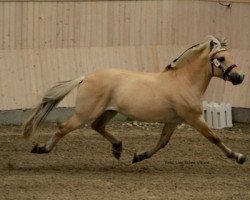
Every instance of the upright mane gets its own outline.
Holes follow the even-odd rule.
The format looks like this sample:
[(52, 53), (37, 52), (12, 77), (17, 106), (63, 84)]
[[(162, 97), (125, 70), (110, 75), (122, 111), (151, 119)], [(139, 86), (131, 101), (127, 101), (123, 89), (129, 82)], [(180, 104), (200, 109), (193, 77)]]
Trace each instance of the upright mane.
[(173, 60), (170, 64), (166, 66), (164, 71), (169, 71), (167, 70), (175, 69), (182, 64), (190, 60), (191, 58), (210, 44), (210, 55), (213, 55), (219, 51), (224, 50), (226, 49), (227, 45), (226, 41), (224, 39), (222, 40), (211, 35), (206, 37), (206, 41), (202, 43), (197, 44), (190, 47), (186, 50), (177, 58)]

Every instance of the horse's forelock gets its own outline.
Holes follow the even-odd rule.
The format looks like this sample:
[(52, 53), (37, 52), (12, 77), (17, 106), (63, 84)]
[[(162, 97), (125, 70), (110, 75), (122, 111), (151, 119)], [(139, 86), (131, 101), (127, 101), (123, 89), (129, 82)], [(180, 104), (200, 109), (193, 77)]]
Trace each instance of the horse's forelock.
[(210, 47), (212, 47), (210, 51), (210, 55), (209, 53), (210, 57), (211, 57), (217, 53), (218, 52), (224, 50), (226, 50), (227, 46), (227, 43), (225, 39), (220, 39), (214, 36), (210, 36), (212, 35), (208, 36), (207, 37), (210, 42), (212, 42), (213, 45)]
[(221, 39), (220, 43), (221, 41), (221, 44), (222, 48), (226, 48), (227, 46), (227, 41), (224, 37), (223, 39)]

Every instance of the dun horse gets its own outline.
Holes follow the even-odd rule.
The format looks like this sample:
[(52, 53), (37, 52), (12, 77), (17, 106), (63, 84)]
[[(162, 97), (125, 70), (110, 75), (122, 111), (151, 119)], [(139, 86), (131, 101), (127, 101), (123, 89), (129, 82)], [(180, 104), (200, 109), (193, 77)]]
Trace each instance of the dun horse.
[(245, 155), (233, 151), (224, 144), (213, 132), (207, 125), (203, 118), (202, 112), (201, 99), (212, 77), (218, 77), (227, 81), (231, 81), (234, 85), (242, 83), (244, 76), (237, 65), (233, 63), (233, 59), (231, 54), (226, 48), (226, 43), (221, 41), (213, 36), (209, 36), (205, 42), (195, 45), (187, 50), (169, 65), (161, 73), (151, 73), (137, 72), (115, 69), (107, 69), (96, 72), (87, 76), (82, 76), (73, 80), (61, 82), (56, 85), (47, 91), (39, 105), (24, 125), (23, 137), (28, 138), (32, 135), (54, 107), (75, 87), (79, 86), (76, 101), (74, 115), (67, 121), (59, 126), (59, 130), (43, 145), (35, 145), (31, 152), (40, 154), (43, 153), (49, 153), (62, 137), (84, 124), (88, 122), (92, 122), (92, 128), (108, 140), (112, 145), (112, 151), (115, 158), (119, 159), (122, 152), (122, 142), (104, 129), (107, 124), (117, 113), (121, 113), (132, 118), (140, 121), (164, 123), (164, 127), (158, 142), (155, 147), (145, 152), (134, 154), (133, 163), (138, 162), (151, 157), (168, 143), (177, 125), (183, 122), (187, 123), (195, 128), (211, 142), (218, 146), (228, 158), (235, 159), (237, 163), (243, 164), (246, 159)]

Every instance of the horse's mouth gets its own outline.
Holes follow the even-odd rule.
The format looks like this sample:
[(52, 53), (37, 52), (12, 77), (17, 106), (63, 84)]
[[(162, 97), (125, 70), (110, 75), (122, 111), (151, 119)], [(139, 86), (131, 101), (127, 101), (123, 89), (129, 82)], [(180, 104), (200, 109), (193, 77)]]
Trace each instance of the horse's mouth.
[(231, 73), (227, 76), (226, 76), (225, 80), (228, 81), (232, 82), (233, 85), (238, 85), (242, 83), (245, 77), (245, 75), (243, 74), (239, 74), (235, 72), (234, 72), (232, 73)]
[(242, 83), (244, 79), (245, 76), (243, 75), (238, 75), (234, 77), (231, 79), (232, 84), (234, 85), (238, 85)]

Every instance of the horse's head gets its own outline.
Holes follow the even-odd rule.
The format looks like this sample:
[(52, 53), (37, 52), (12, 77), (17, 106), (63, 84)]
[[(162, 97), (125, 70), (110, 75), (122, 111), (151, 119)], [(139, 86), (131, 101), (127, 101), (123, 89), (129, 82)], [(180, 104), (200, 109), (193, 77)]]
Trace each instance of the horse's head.
[[(231, 81), (235, 85), (242, 83), (244, 79), (244, 74), (241, 72), (239, 67), (235, 63), (234, 65), (232, 54), (227, 50), (227, 46), (225, 41), (220, 41), (213, 36), (208, 36), (208, 39), (205, 43), (197, 44), (189, 48), (185, 51), (176, 59), (166, 67), (164, 71), (167, 71), (175, 69), (177, 70), (183, 68), (183, 66), (188, 66), (192, 62), (198, 58), (200, 61), (205, 61), (211, 72), (211, 75), (217, 77), (224, 79), (226, 81)], [(204, 62), (203, 64), (199, 64), (199, 66), (204, 66)], [(201, 55), (203, 57), (198, 57), (197, 55)], [(191, 65), (193, 67), (198, 65)], [(204, 57), (205, 59), (199, 59)]]
[(239, 67), (235, 64), (234, 63), (232, 54), (228, 51), (226, 47), (226, 43), (222, 41), (223, 42), (220, 41), (216, 38), (212, 36), (208, 37), (211, 39), (210, 43), (210, 47), (211, 51), (210, 54), (212, 69), (212, 75), (223, 79), (226, 81), (231, 81), (233, 85), (236, 85), (242, 83), (244, 79), (244, 75), (241, 71)]

